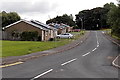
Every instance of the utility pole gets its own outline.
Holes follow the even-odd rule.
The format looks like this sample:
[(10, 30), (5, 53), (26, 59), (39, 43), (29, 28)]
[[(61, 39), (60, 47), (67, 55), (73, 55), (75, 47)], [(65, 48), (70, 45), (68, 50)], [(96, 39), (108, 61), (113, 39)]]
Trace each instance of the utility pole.
[(82, 25), (81, 30), (85, 30), (82, 28), (84, 28), (83, 23), (83, 19), (79, 17), (79, 18), (81, 21), (81, 27)]
[(81, 27), (82, 25), (81, 29), (83, 29), (83, 19), (79, 17), (79, 18), (81, 21)]

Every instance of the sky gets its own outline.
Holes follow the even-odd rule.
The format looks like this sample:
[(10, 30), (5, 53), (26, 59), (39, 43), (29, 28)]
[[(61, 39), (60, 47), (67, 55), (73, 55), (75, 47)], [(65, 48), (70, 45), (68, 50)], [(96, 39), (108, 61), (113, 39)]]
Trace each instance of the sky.
[(46, 21), (57, 16), (60, 16), (64, 14), (68, 14), (68, 15), (72, 14), (74, 17), (75, 20), (75, 14), (78, 14), (80, 10), (81, 11), (87, 9), (91, 9), (97, 7), (101, 7), (105, 4), (107, 3), (114, 2), (116, 5), (117, 3), (117, 1), (115, 0), (0, 0), (0, 13), (1, 11), (12, 12), (17, 12), (20, 16), (23, 19), (30, 20), (34, 19), (32, 20), (39, 20), (41, 22), (46, 23)]

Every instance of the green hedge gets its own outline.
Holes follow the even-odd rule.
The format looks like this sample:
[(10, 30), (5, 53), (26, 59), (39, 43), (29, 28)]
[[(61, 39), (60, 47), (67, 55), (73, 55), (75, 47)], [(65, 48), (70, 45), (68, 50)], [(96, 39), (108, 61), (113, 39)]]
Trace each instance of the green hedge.
[(37, 41), (38, 39), (38, 32), (36, 31), (24, 31), (26, 32), (22, 32), (20, 36), (21, 38), (21, 40), (28, 41)]

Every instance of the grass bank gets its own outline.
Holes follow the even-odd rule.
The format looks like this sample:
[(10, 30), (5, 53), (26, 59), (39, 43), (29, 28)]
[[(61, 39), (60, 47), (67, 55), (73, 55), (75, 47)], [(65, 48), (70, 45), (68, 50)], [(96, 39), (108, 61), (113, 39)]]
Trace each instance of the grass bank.
[(54, 41), (38, 42), (40, 41), (4, 41), (3, 39), (2, 44), (2, 56), (0, 56), (1, 57), (15, 56), (19, 56), (28, 54), (41, 51), (47, 50), (61, 46), (62, 46), (71, 42), (77, 39), (81, 36), (83, 32), (77, 32), (73, 33), (75, 32), (71, 33), (75, 35), (76, 36), (72, 39), (57, 39)]
[(116, 39), (120, 40), (120, 37), (116, 36), (115, 34), (111, 34), (111, 29), (106, 29), (102, 31), (106, 31), (107, 34)]
[(111, 35), (112, 37), (118, 40), (120, 40), (120, 37), (119, 37), (115, 35)]

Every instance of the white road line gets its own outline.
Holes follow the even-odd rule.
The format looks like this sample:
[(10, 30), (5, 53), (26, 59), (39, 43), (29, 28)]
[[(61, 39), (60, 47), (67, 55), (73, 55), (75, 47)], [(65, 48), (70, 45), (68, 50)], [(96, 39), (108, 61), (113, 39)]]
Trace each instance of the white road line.
[[(91, 51), (93, 52), (94, 51), (97, 49), (98, 46), (99, 48), (99, 40), (98, 42), (97, 30), (96, 32), (96, 36), (97, 42), (97, 47), (95, 48)], [(91, 52), (89, 52), (87, 53), (81, 56), (84, 56), (82, 57), (89, 55)]]
[(98, 48), (96, 48), (91, 51), (94, 51)]
[(99, 45), (99, 42), (97, 40), (97, 45)]
[(116, 57), (112, 63), (112, 65), (113, 65), (120, 68), (120, 66), (116, 64), (115, 65), (115, 61), (120, 57), (120, 55)]
[(89, 52), (87, 53), (81, 56), (85, 56), (91, 53), (92, 52)]
[(96, 46), (99, 47), (99, 44)]
[(98, 39), (97, 32), (96, 33), (97, 43), (97, 47), (99, 47), (99, 43)]
[(97, 44), (99, 44), (97, 33), (96, 31), (96, 34)]
[(62, 64), (60, 65), (63, 66), (76, 60), (78, 59), (76, 58), (74, 59), (73, 59)]
[(54, 70), (52, 69), (49, 70), (37, 76), (30, 80), (32, 80), (36, 79), (52, 71)]

